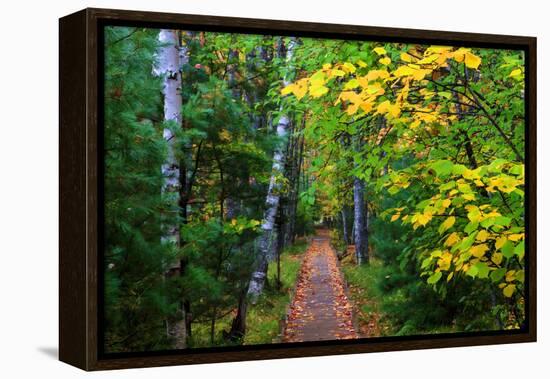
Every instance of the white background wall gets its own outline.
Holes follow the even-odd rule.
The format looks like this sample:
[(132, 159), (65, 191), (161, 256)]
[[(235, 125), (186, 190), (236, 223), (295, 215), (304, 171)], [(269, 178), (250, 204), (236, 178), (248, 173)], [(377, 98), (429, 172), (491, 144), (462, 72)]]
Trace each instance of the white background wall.
[(56, 361), (57, 345), (58, 153), (58, 91), (58, 18), (86, 6), (306, 21), (538, 36), (538, 127), (539, 153), (538, 201), (539, 219), (538, 263), (539, 342), (535, 344), (463, 348), (220, 364), (134, 370), (89, 374), (94, 377), (125, 378), (210, 378), (255, 377), (268, 378), (336, 378), (346, 376), (358, 378), (497, 378), (546, 377), (550, 371), (549, 315), (548, 218), (545, 214), (549, 209), (547, 166), (550, 162), (549, 130), (546, 126), (550, 84), (544, 68), (550, 69), (548, 11), (543, 10), (545, 1), (485, 1), (475, 0), (437, 1), (403, 0), (314, 1), (282, 0), (269, 1), (221, 0), (122, 0), (100, 1), (61, 0), (47, 1), (8, 0), (1, 2), (0, 35), (0, 169), (0, 376), (4, 378), (73, 378), (81, 376), (84, 372)]

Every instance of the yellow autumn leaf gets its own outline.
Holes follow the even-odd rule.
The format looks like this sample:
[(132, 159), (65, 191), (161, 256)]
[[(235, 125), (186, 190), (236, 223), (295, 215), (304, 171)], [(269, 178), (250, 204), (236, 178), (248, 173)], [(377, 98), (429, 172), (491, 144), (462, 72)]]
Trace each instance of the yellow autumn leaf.
[(418, 214), (417, 218), (417, 222), (421, 225), (424, 226), (432, 219), (432, 215), (430, 214)]
[(391, 104), (389, 100), (386, 100), (378, 105), (377, 109), (377, 113), (382, 114), (383, 114), (387, 113)]
[(387, 100), (383, 102), (377, 107), (377, 113), (380, 114), (388, 114), (395, 118), (397, 118), (401, 112), (401, 109), (399, 105), (390, 103), (391, 102)]
[(446, 271), (450, 269), (451, 263), (453, 256), (448, 252), (444, 252), (440, 258), (437, 262), (439, 269), (443, 271)]
[(369, 81), (367, 77), (368, 76), (359, 76), (361, 77), (357, 77), (356, 79), (361, 87), (366, 88), (369, 86)]
[(404, 66), (402, 66), (398, 67), (394, 72), (393, 70), (393, 75), (397, 77), (410, 76), (412, 76), (415, 72), (416, 70), (406, 65)]
[(307, 92), (308, 88), (308, 80), (309, 79), (305, 78), (300, 80), (296, 83), (296, 86), (293, 92), (297, 99), (299, 100), (304, 97)]
[(400, 54), (400, 56), (401, 60), (408, 63), (412, 62), (414, 58), (409, 54), (405, 52), (404, 52)]
[(384, 88), (382, 88), (381, 84), (378, 82), (375, 83), (371, 85), (368, 85), (366, 86), (365, 91), (368, 95), (372, 95), (370, 96), (376, 95), (376, 96), (384, 94), (385, 92)]
[(444, 208), (448, 208), (451, 204), (451, 200), (449, 199), (445, 199), (442, 201), (442, 205)]
[(509, 75), (509, 77), (515, 77), (521, 75), (522, 72), (521, 69), (514, 69)]
[(466, 169), (462, 172), (462, 176), (466, 179), (472, 180), (480, 178), (479, 169), (474, 170)]
[(502, 236), (497, 238), (496, 241), (495, 245), (496, 249), (500, 249), (505, 244), (507, 240), (506, 236)]
[(432, 71), (433, 70), (425, 69), (417, 69), (413, 75), (413, 78), (418, 81), (423, 80), (426, 75)]
[(470, 253), (477, 258), (481, 258), (484, 254), (489, 248), (488, 247), (486, 244), (482, 244), (474, 246), (470, 249)]
[(427, 55), (435, 53), (443, 53), (448, 51), (452, 49), (452, 47), (448, 46), (432, 45), (426, 49), (425, 54)]
[(453, 245), (460, 240), (460, 239), (459, 235), (455, 232), (453, 232), (446, 240), (444, 245), (448, 247)]
[(416, 63), (420, 65), (423, 64), (428, 64), (432, 63), (438, 59), (439, 58), (439, 54), (431, 54), (422, 59), (417, 62)]
[(389, 109), (389, 114), (394, 118), (400, 117), (399, 116), (401, 112), (401, 107), (397, 104), (392, 104)]
[(359, 67), (363, 68), (367, 67), (367, 65), (364, 61), (360, 60), (359, 60), (356, 62)]
[(383, 55), (387, 54), (387, 53), (385, 49), (386, 48), (381, 47), (377, 47), (373, 49), (374, 52), (379, 55)]
[(462, 48), (460, 48), (458, 49), (452, 53), (452, 55), (455, 61), (456, 61), (460, 63), (464, 62), (465, 54), (470, 51), (470, 49)]
[(503, 259), (503, 255), (500, 253), (493, 253), (491, 259), (496, 265), (500, 265)]
[(509, 298), (514, 294), (516, 287), (516, 285), (512, 284), (508, 284), (505, 288), (504, 286), (503, 292), (504, 296), (505, 296)]
[(296, 89), (296, 84), (289, 84), (281, 90), (281, 95), (287, 95), (294, 92), (295, 87)]
[(416, 120), (414, 121), (408, 126), (412, 129), (416, 129), (421, 123), (421, 121), (420, 120)]
[(520, 240), (524, 238), (524, 234), (522, 233), (518, 233), (520, 234), (512, 234), (508, 236), (508, 239), (515, 242)]
[(379, 79), (385, 79), (389, 77), (390, 76), (387, 70), (371, 70), (367, 73), (366, 78), (369, 81), (373, 81)]
[(457, 219), (453, 216), (449, 216), (442, 224), (442, 232), (448, 229), (453, 226), (456, 220)]
[(481, 58), (469, 52), (466, 52), (464, 57), (464, 61), (465, 65), (469, 68), (477, 69), (481, 63)]
[(337, 104), (341, 101), (348, 101), (354, 103), (354, 104), (362, 102), (362, 98), (356, 92), (352, 91), (344, 91), (342, 92), (341, 92), (338, 99), (336, 103)]
[(328, 88), (322, 85), (318, 85), (320, 86), (311, 86), (309, 89), (309, 93), (312, 97), (317, 98), (327, 93), (328, 93)]
[(466, 200), (471, 201), (475, 200), (476, 197), (475, 196), (473, 193), (466, 193), (468, 194), (463, 194), (462, 197), (463, 198)]
[(476, 239), (477, 240), (481, 242), (485, 242), (489, 236), (489, 234), (486, 230), (482, 230), (477, 234)]
[(351, 63), (347, 62), (345, 62), (342, 66), (343, 69), (349, 73), (354, 73), (356, 70), (355, 66)]
[(340, 77), (346, 76), (344, 75), (346, 74), (343, 70), (337, 69), (332, 69), (334, 70), (330, 70), (329, 75), (328, 73), (329, 78)]
[(391, 218), (391, 222), (393, 222), (397, 220), (398, 218), (399, 220), (400, 214), (394, 214)]
[(366, 113), (367, 113), (371, 112), (373, 108), (373, 104), (370, 102), (365, 101), (365, 102), (360, 103), (360, 108)]
[(352, 115), (356, 113), (359, 108), (359, 104), (357, 103), (355, 103), (350, 105), (346, 108), (346, 112), (348, 115)]
[(379, 64), (380, 63), (384, 65), (389, 65), (391, 63), (391, 59), (388, 57), (384, 57), (379, 60)]

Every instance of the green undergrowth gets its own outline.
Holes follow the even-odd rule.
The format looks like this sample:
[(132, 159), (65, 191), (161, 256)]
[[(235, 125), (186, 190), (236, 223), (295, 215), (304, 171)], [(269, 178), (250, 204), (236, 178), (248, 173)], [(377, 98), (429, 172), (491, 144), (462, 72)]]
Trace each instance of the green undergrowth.
[(255, 305), (250, 305), (247, 320), (247, 331), (245, 336), (244, 343), (248, 345), (255, 344), (267, 344), (279, 341), (282, 323), (292, 296), (292, 292), (300, 269), (301, 261), (301, 256), (305, 251), (307, 247), (307, 241), (304, 239), (300, 239), (296, 243), (284, 250), (281, 256), (281, 287), (278, 291), (276, 284), (277, 268), (275, 261), (268, 267), (268, 278), (265, 290)]
[(356, 308), (355, 316), (360, 333), (365, 337), (418, 335), (425, 334), (449, 333), (456, 332), (456, 328), (451, 325), (434, 325), (434, 323), (426, 323), (428, 327), (422, 327), (422, 315), (428, 310), (420, 306), (416, 311), (410, 308), (410, 301), (407, 296), (408, 288), (395, 288), (389, 292), (386, 287), (388, 283), (392, 281), (392, 274), (380, 259), (372, 258), (368, 265), (357, 266), (351, 256), (347, 254), (341, 262), (343, 272), (348, 285), (350, 297)]
[[(379, 260), (371, 259), (370, 264), (358, 266), (353, 261), (351, 253), (342, 259), (341, 263), (344, 276), (348, 284), (348, 288), (351, 299), (355, 305), (355, 316), (360, 333), (370, 337), (390, 334), (393, 329), (389, 319), (385, 314), (383, 310), (384, 295), (377, 286), (377, 281), (380, 276), (383, 269), (382, 264)], [(374, 322), (375, 328), (371, 328)]]
[[(285, 249), (281, 256), (281, 286), (279, 290), (276, 285), (277, 269), (276, 261), (269, 264), (268, 275), (264, 291), (255, 305), (249, 304), (247, 318), (247, 329), (243, 344), (247, 345), (260, 344), (270, 344), (279, 340), (283, 320), (292, 296), (292, 292), (297, 278), (301, 263), (301, 257), (307, 247), (307, 240), (303, 238), (298, 240), (292, 245)], [(198, 322), (193, 323), (192, 334), (189, 343), (190, 347), (227, 346), (232, 343), (223, 335), (229, 331), (235, 314), (232, 312), (216, 320), (215, 331), (215, 339), (212, 345), (210, 341), (210, 321)]]

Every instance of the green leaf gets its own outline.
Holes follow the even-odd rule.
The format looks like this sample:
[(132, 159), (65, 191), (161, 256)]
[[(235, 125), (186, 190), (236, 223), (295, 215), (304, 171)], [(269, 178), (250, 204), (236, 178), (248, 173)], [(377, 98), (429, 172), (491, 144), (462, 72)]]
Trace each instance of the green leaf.
[(514, 248), (514, 254), (516, 254), (520, 259), (523, 258), (525, 249), (524, 239)]
[(477, 224), (481, 217), (481, 213), (479, 209), (476, 207), (475, 207), (469, 211), (467, 215), (468, 219), (473, 223), (475, 223)]
[[(465, 251), (469, 249), (471, 247), (475, 240), (477, 233), (478, 232), (474, 232), (467, 237), (458, 245), (454, 245), (458, 247), (460, 251)], [(453, 250), (455, 249), (453, 246)]]
[(501, 247), (501, 251), (504, 257), (508, 258), (507, 259), (511, 258), (514, 254), (514, 250), (515, 246), (514, 245), (511, 241), (507, 240), (503, 246)]
[(487, 229), (493, 225), (494, 225), (495, 219), (491, 217), (484, 220), (480, 223), (483, 228)]
[(473, 265), (467, 270), (466, 275), (473, 277), (473, 278), (477, 276), (479, 271), (478, 267), (475, 265)]
[(452, 172), (454, 165), (451, 161), (445, 160), (440, 160), (435, 162), (430, 165), (430, 168), (433, 169), (438, 177), (445, 177), (449, 175)]
[(467, 167), (461, 164), (455, 164), (452, 169), (452, 173), (458, 175), (462, 175), (467, 169)]
[(478, 278), (483, 279), (484, 279), (488, 278), (489, 272), (489, 268), (486, 262), (479, 262), (475, 264), (475, 268), (476, 266), (478, 270), (478, 275), (477, 273)]
[(344, 85), (344, 90), (348, 90), (357, 88), (359, 85), (359, 83), (357, 79), (354, 78), (350, 80)]
[(511, 222), (511, 219), (508, 217), (503, 216), (499, 216), (494, 219), (494, 224), (502, 226), (509, 226)]
[(510, 173), (517, 176), (524, 175), (524, 166), (523, 164), (519, 164), (514, 166), (509, 170)]
[(442, 276), (442, 272), (440, 271), (433, 274), (428, 278), (427, 283), (430, 284), (435, 284), (440, 280)]
[(464, 232), (468, 234), (472, 233), (474, 231), (478, 228), (479, 224), (478, 222), (469, 222), (464, 229)]
[(506, 268), (503, 267), (495, 270), (490, 273), (490, 277), (493, 282), (496, 283), (502, 280), (506, 273)]
[(455, 187), (456, 183), (455, 181), (450, 181), (443, 184), (439, 187), (441, 192), (446, 191), (447, 191)]
[(397, 186), (394, 185), (392, 186), (388, 189), (388, 192), (392, 195), (394, 195), (400, 191), (400, 188)]
[(432, 260), (432, 258), (431, 257), (427, 257), (429, 258), (424, 259), (421, 265), (422, 270), (423, 269), (429, 266)]
[(488, 168), (490, 172), (498, 173), (502, 171), (502, 166), (508, 162), (504, 159), (498, 158), (491, 162), (491, 164), (489, 164)]

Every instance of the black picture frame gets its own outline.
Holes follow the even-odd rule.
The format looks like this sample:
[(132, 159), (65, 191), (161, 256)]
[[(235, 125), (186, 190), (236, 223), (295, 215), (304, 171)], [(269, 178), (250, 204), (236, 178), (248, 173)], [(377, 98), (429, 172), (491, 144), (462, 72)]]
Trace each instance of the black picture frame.
[[(59, 252), (59, 360), (86, 370), (99, 370), (219, 362), (419, 349), (527, 342), (536, 342), (536, 92), (536, 37), (527, 37), (391, 28), (267, 20), (89, 8), (59, 19), (59, 26), (59, 109), (60, 119), (59, 162), (60, 176), (59, 209), (60, 215)], [(104, 25), (121, 25), (184, 28), (214, 31), (384, 41), (395, 41), (458, 45), (478, 47), (519, 49), (525, 51), (526, 63), (526, 211), (526, 270), (527, 286), (526, 301), (527, 327), (521, 330), (504, 332), (464, 333), (403, 337), (385, 337), (365, 339), (201, 349), (139, 353), (104, 354), (101, 349), (102, 275), (101, 269), (102, 245), (102, 131), (103, 29)]]

